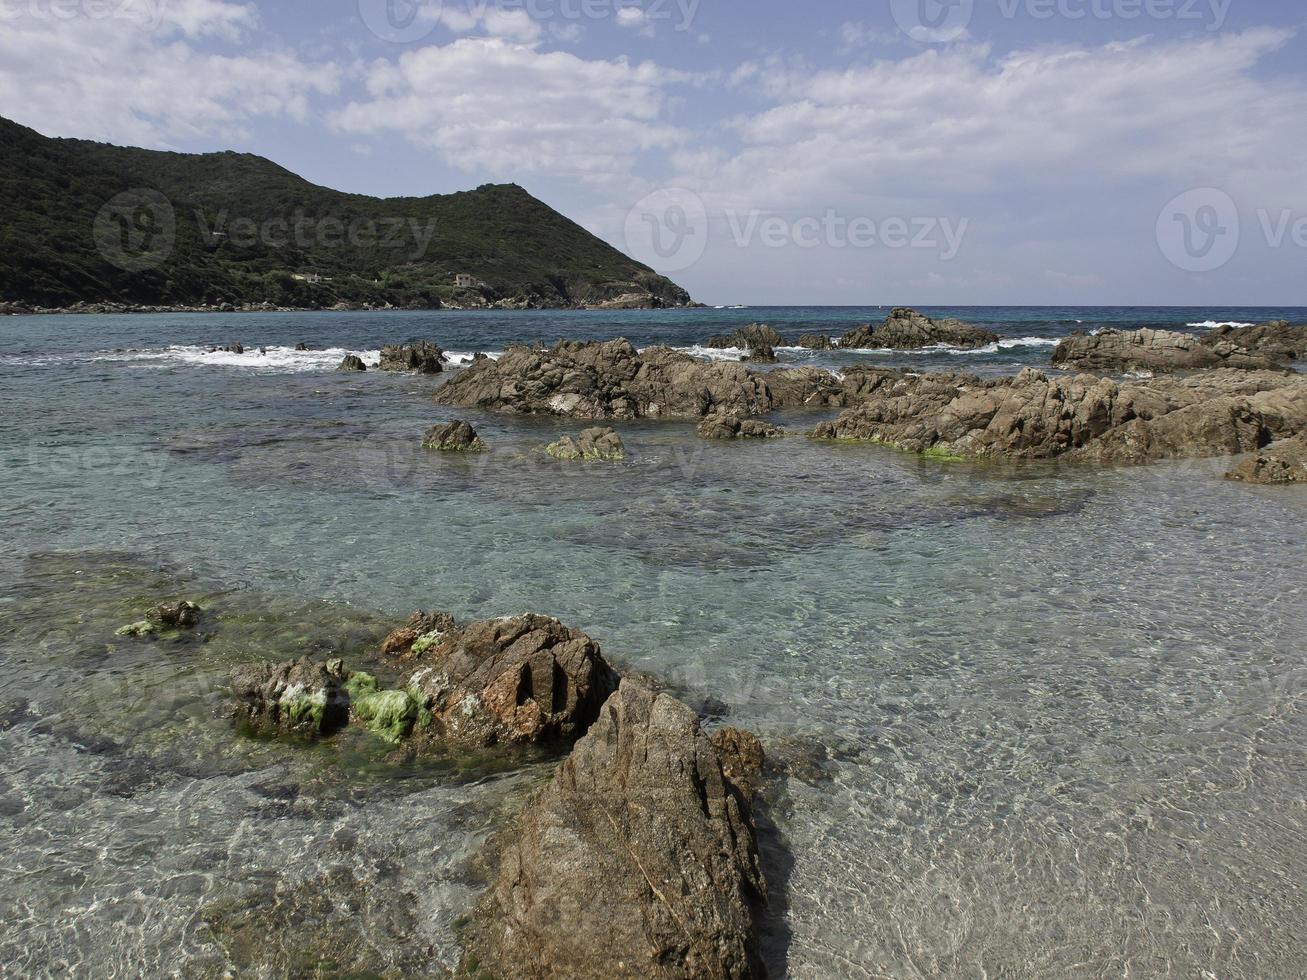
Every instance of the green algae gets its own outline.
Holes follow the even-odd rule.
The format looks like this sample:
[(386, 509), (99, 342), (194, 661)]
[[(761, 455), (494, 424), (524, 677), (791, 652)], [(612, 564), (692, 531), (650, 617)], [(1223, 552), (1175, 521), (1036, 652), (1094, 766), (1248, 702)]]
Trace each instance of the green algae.
[(120, 637), (129, 637), (138, 638), (155, 635), (160, 631), (160, 626), (148, 620), (143, 620), (116, 629), (114, 635)]
[(418, 657), (422, 656), (438, 642), (443, 635), (443, 632), (437, 630), (424, 635), (418, 638), (413, 644), (411, 648), (411, 654)]
[(327, 695), (325, 690), (307, 691), (301, 688), (293, 687), (283, 693), (278, 703), (281, 714), (292, 727), (310, 727), (317, 731), (322, 731), (326, 720)]
[(408, 691), (398, 690), (374, 691), (363, 694), (352, 702), (352, 709), (368, 730), (390, 743), (399, 744), (409, 735), (419, 720), (419, 715), (424, 705)]

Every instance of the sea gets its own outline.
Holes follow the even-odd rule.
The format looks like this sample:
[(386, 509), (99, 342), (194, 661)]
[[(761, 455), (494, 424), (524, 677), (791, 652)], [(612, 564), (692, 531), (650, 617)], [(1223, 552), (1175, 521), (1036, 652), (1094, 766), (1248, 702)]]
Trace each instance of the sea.
[[(365, 667), (381, 635), (419, 607), (475, 620), (533, 610), (589, 632), (618, 667), (657, 674), (708, 719), (757, 731), (776, 767), (757, 814), (769, 889), (762, 948), (774, 978), (1303, 977), (1307, 959), (1307, 493), (1225, 482), (1226, 459), (1109, 467), (1048, 462), (960, 463), (801, 437), (831, 412), (786, 411), (776, 419), (795, 436), (759, 445), (704, 443), (687, 422), (618, 423), (629, 457), (621, 463), (561, 465), (540, 448), (582, 423), (438, 408), (431, 393), (479, 351), (495, 356), (512, 344), (618, 338), (732, 360), (703, 340), (760, 321), (791, 337), (883, 320), (888, 308), (787, 307), (604, 312), (339, 312), (3, 317), (0, 340), (0, 976), (449, 976), (459, 967), (459, 925), (486, 882), (481, 850), (511, 823), (556, 758), (402, 759), (364, 734), (315, 743), (258, 738), (237, 729), (224, 710), (226, 674), (240, 662), (336, 656)], [(921, 308), (991, 328), (1003, 339), (977, 351), (778, 351), (781, 366), (876, 364), (997, 376), (1047, 366), (1053, 345), (1072, 332), (1148, 325), (1200, 333), (1223, 323), (1307, 322), (1307, 308)], [(375, 366), (382, 345), (431, 339), (451, 354), (445, 377), (334, 371), (347, 352)], [(207, 610), (199, 635), (148, 641), (114, 636), (158, 600), (191, 597)], [(419, 448), (425, 429), (465, 416), (494, 451), (477, 457), (441, 458)]]

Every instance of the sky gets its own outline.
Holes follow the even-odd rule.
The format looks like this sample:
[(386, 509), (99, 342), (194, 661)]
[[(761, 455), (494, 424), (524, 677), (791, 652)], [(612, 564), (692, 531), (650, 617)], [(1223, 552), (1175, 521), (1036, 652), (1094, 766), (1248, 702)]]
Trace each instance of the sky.
[(1294, 0), (507, 0), (0, 0), (0, 114), (48, 134), (191, 152), (233, 149), (263, 155), (326, 187), (384, 197), (452, 192), (491, 182), (515, 182), (595, 233), (674, 279), (706, 303), (861, 305), (1307, 305), (1307, 7)]

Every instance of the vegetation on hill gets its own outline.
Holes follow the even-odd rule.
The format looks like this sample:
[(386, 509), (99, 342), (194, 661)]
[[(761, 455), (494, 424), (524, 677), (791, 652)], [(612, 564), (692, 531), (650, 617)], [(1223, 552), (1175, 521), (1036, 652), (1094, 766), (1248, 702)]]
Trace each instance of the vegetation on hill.
[(318, 187), (264, 158), (239, 153), (181, 154), (48, 137), (0, 118), (0, 300), (48, 307), (87, 303), (182, 305), (262, 304), (315, 308), (339, 303), (405, 307), (482, 306), (688, 305), (685, 291), (599, 239), (515, 185), (485, 185), (472, 191), (419, 198), (380, 199)]

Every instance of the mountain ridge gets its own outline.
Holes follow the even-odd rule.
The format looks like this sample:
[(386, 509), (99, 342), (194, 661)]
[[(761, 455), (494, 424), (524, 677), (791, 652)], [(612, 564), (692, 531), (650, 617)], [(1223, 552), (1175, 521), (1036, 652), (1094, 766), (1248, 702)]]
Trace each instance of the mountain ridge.
[(373, 307), (548, 308), (685, 306), (693, 304), (685, 290), (595, 236), (514, 184), (485, 184), (473, 190), (422, 197), (376, 198), (318, 186), (265, 157), (232, 151), (192, 154), (49, 137), (0, 117), (0, 302), (40, 307), (87, 305), (221, 307), (265, 305), (287, 308)]

